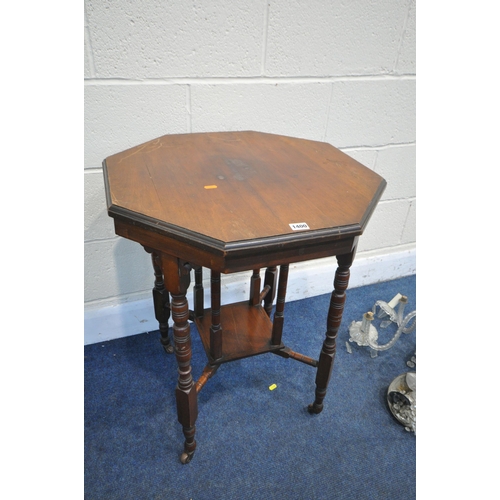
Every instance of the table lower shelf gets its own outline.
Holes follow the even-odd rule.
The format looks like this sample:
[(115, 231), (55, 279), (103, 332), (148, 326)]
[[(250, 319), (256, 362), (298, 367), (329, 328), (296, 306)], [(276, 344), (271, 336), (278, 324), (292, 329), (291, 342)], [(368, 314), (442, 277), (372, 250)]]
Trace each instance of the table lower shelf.
[(261, 305), (252, 306), (246, 301), (222, 306), (220, 310), (220, 319), (222, 331), (222, 357), (216, 360), (211, 357), (210, 349), (211, 309), (205, 309), (203, 317), (199, 317), (194, 319), (209, 361), (217, 364), (282, 349), (284, 345), (271, 345), (272, 322)]

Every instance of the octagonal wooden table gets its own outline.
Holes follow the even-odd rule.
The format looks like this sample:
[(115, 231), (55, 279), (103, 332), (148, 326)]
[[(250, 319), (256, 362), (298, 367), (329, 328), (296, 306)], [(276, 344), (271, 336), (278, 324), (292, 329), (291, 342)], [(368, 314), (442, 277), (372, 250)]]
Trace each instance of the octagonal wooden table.
[[(181, 462), (190, 462), (196, 448), (195, 423), (197, 416), (197, 394), (222, 363), (268, 352), (303, 362), (316, 368), (316, 386), (314, 402), (307, 407), (311, 413), (321, 413), (335, 355), (337, 333), (341, 322), (350, 267), (354, 257), (358, 240), (375, 208), (386, 185), (384, 179), (330, 144), (259, 132), (246, 131), (169, 135), (161, 137), (106, 158), (103, 163), (108, 213), (114, 220), (116, 234), (139, 243), (151, 254), (155, 278), (153, 292), (154, 307), (163, 346), (167, 352), (175, 352), (178, 365), (176, 396), (178, 419), (183, 428), (185, 439)], [(326, 334), (317, 360), (293, 351), (282, 342), (285, 299), (289, 264), (336, 255), (338, 264), (326, 324)], [(221, 306), (221, 274), (251, 270), (249, 301)], [(199, 380), (193, 381), (191, 368), (190, 320), (196, 323), (208, 360)], [(205, 309), (202, 275), (203, 268), (211, 270), (211, 305)], [(195, 277), (192, 310), (188, 305), (186, 293), (190, 284), (192, 269)], [(173, 347), (168, 336), (170, 314), (173, 321)], [(262, 287), (260, 271), (266, 268)]]

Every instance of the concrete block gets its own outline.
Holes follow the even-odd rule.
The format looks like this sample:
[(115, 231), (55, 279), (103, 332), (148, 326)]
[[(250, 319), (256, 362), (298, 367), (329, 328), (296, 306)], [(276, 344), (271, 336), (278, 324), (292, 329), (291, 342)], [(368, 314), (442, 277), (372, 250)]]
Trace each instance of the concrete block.
[(263, 31), (265, 4), (262, 0), (252, 0), (232, 2), (217, 0), (206, 2), (116, 2), (109, 0), (86, 0), (87, 13), (97, 77), (150, 78), (198, 76), (260, 76), (261, 68)]
[(395, 63), (404, 22), (408, 8), (408, 1), (382, 0), (371, 2), (367, 0), (349, 1), (335, 0), (327, 2), (320, 0), (304, 2), (284, 0), (273, 0), (269, 7), (266, 62), (266, 75), (279, 76), (302, 75), (312, 76), (369, 75), (391, 72)]
[(115, 238), (111, 240), (92, 241), (84, 244), (84, 252), (85, 265), (84, 274), (84, 302), (104, 300), (115, 297), (142, 293), (144, 297), (149, 294), (154, 282), (154, 277), (150, 257), (139, 244), (123, 238)]
[(106, 157), (160, 136), (173, 133), (187, 133), (186, 85), (85, 85), (85, 167), (100, 167)]
[(358, 286), (364, 286), (380, 282), (397, 279), (406, 276), (412, 275), (416, 273), (416, 249), (415, 245), (407, 245), (386, 249), (384, 253), (370, 252), (358, 252), (351, 270), (351, 275), (349, 283), (349, 288), (354, 288)]
[(408, 16), (404, 33), (402, 38), (401, 45), (395, 70), (396, 73), (401, 74), (416, 74), (416, 8), (415, 1), (411, 0)]
[(416, 149), (415, 145), (410, 145), (406, 146), (397, 146), (388, 148), (378, 151), (375, 167), (375, 171), (385, 178), (388, 184), (382, 198), (384, 200), (407, 198), (416, 196)]
[(394, 247), (401, 244), (401, 239), (407, 218), (409, 203), (406, 199), (396, 201), (380, 202), (377, 206), (370, 220), (364, 233), (359, 240), (358, 252)]
[(409, 79), (397, 80), (389, 79), (364, 81), (346, 81), (333, 83), (333, 92), (326, 137), (328, 142), (339, 147), (374, 146), (403, 143), (414, 142), (416, 134), (415, 121), (416, 104), (415, 79)]
[(103, 178), (103, 174), (100, 169), (99, 171), (84, 172), (84, 240), (87, 241), (111, 238), (115, 238), (113, 219), (107, 215), (107, 210)]
[(87, 28), (84, 28), (84, 78), (91, 78), (92, 76), (91, 55), (91, 49), (88, 37), (88, 32)]
[[(377, 150), (373, 149), (366, 150), (366, 149), (349, 149), (345, 151), (345, 153), (363, 165), (371, 169), (371, 170), (375, 170), (375, 163), (377, 154)], [(334, 144), (331, 145), (335, 146)]]
[(411, 200), (407, 218), (404, 229), (401, 241), (403, 244), (416, 242), (416, 199)]
[(330, 92), (330, 84), (323, 83), (291, 84), (247, 84), (193, 85), (191, 94), (192, 132), (242, 130), (251, 130), (293, 136), (315, 140), (323, 140)]

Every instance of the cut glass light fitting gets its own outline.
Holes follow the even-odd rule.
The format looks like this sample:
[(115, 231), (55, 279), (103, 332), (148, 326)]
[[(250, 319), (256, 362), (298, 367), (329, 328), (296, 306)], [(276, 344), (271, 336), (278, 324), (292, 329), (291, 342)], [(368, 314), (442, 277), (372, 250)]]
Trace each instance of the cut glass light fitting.
[[(366, 346), (370, 348), (371, 357), (376, 357), (379, 351), (383, 351), (392, 347), (397, 341), (402, 333), (410, 333), (415, 329), (416, 323), (416, 311), (412, 311), (404, 317), (404, 311), (408, 301), (407, 297), (399, 293), (389, 302), (377, 301), (374, 305), (371, 311), (364, 313), (362, 321), (353, 321), (349, 327), (349, 342), (354, 342), (360, 346)], [(372, 323), (376, 317), (380, 322), (379, 328), (385, 329), (391, 325), (395, 325), (396, 331), (391, 339), (384, 344), (378, 344), (378, 331)]]
[[(351, 343), (355, 343), (360, 346), (369, 348), (371, 357), (376, 357), (378, 352), (390, 349), (397, 341), (403, 332), (407, 334), (414, 330), (416, 326), (416, 311), (411, 312), (405, 316), (404, 312), (408, 302), (407, 296), (398, 293), (388, 302), (376, 301), (371, 311), (364, 313), (361, 321), (353, 321), (349, 327), (349, 340), (346, 344), (347, 352), (352, 353)], [(409, 372), (400, 375), (393, 380), (387, 391), (387, 403), (392, 414), (400, 424), (404, 425), (406, 431), (416, 433), (416, 372)], [(379, 333), (373, 322), (376, 322), (381, 330), (391, 326), (395, 332), (390, 340), (382, 344), (378, 343)], [(407, 363), (408, 368), (416, 368), (416, 352)]]

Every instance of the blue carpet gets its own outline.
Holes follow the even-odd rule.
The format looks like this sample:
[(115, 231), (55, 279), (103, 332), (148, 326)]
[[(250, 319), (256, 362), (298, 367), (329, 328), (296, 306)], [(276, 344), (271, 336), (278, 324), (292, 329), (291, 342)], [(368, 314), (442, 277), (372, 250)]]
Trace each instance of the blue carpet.
[[(199, 393), (199, 416), (197, 422), (197, 450), (191, 463), (183, 466), (179, 461), (184, 439), (176, 413), (174, 393), (177, 371), (174, 355), (166, 355), (159, 343), (159, 332), (151, 332), (85, 347), (85, 498), (94, 500), (133, 499), (211, 500), (328, 499), (412, 499), (416, 495), (415, 472), (416, 438), (393, 418), (386, 403), (386, 390), (396, 376), (411, 370), (405, 364), (416, 351), (416, 330), (400, 338), (394, 347), (372, 359), (367, 349), (352, 344), (352, 355), (346, 349), (349, 323), (361, 320), (362, 314), (371, 309), (376, 300), (388, 301), (399, 292), (409, 297), (406, 313), (416, 309), (416, 276), (348, 290), (343, 322), (338, 335), (337, 353), (323, 413), (310, 416), (305, 407), (314, 400), (315, 369), (293, 360), (267, 354), (224, 364)], [(323, 340), (330, 295), (286, 303), (283, 342), (292, 349), (317, 359)], [(207, 362), (196, 328), (192, 323), (193, 375), (196, 380)], [(272, 383), (278, 385), (274, 391), (268, 390)], [(380, 333), (380, 343), (388, 340)]]

